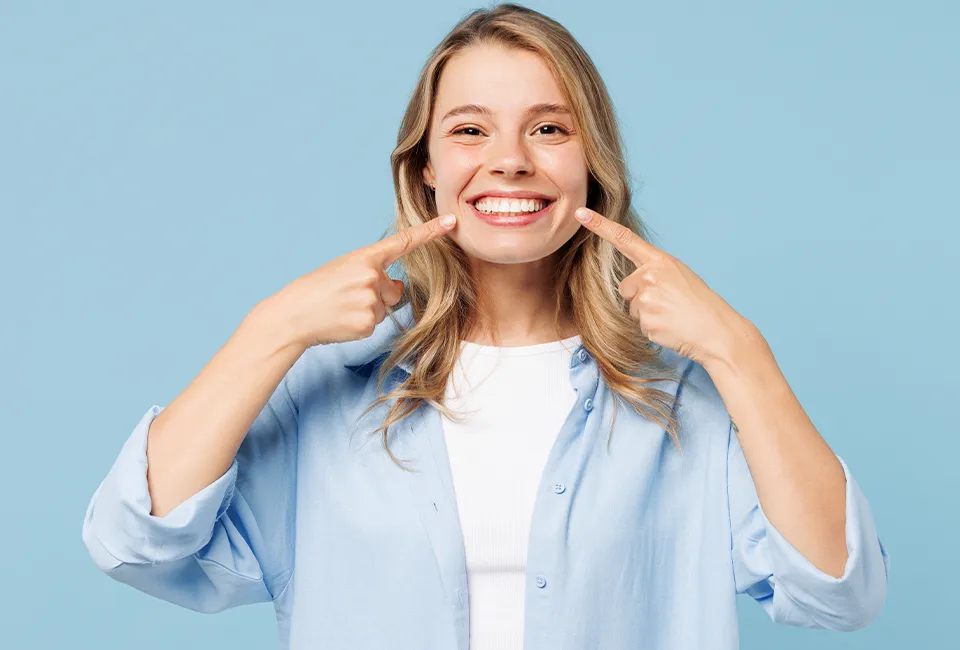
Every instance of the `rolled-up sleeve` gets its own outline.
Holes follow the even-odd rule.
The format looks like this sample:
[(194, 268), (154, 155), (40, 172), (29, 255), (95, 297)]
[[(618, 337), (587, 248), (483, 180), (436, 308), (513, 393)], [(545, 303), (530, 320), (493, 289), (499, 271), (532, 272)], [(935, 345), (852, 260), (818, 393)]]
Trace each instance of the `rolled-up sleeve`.
[(221, 476), (162, 517), (154, 516), (147, 481), (146, 443), (150, 425), (164, 407), (154, 405), (144, 414), (124, 444), (111, 469), (95, 491), (87, 507), (82, 526), (82, 540), (96, 566), (115, 579), (151, 595), (197, 611), (216, 612), (233, 606), (272, 600), (289, 581), (293, 570), (297, 409), (284, 378), (251, 427), (229, 469)]
[(758, 601), (774, 621), (796, 626), (845, 631), (858, 629), (866, 625), (878, 615), (885, 601), (890, 557), (879, 538), (868, 502), (842, 459), (838, 458), (846, 479), (845, 498), (847, 560), (841, 577), (835, 577), (820, 570), (790, 544), (765, 516), (760, 505), (752, 478), (736, 434), (731, 429), (728, 450), (728, 495), (730, 510), (734, 576), (738, 593), (746, 593)]

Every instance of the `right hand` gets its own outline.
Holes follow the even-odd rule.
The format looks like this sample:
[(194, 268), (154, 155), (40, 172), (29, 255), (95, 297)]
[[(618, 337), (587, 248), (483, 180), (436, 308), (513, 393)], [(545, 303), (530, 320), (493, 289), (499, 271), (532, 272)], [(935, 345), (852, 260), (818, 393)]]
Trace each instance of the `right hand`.
[(403, 295), (403, 281), (391, 279), (384, 270), (407, 253), (451, 231), (456, 225), (456, 221), (445, 227), (437, 217), (424, 223), (407, 228), (379, 241), (341, 256), (298, 278), (267, 299), (271, 318), (282, 319), (282, 328), (293, 343), (305, 348), (323, 344), (350, 341), (368, 337), (386, 316), (386, 307), (395, 305)]

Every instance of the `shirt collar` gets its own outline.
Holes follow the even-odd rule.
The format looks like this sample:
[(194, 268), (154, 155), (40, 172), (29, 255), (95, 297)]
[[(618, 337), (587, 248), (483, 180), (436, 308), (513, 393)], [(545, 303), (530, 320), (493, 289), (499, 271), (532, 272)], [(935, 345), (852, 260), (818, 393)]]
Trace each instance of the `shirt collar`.
[[(389, 355), (395, 338), (400, 334), (398, 327), (389, 315), (376, 327), (372, 335), (364, 339), (342, 343), (344, 354), (344, 367), (364, 377), (369, 377)], [(408, 329), (413, 321), (412, 304), (406, 303), (401, 308), (394, 311), (394, 315), (404, 329)], [(571, 360), (571, 367), (586, 359), (586, 354), (581, 343), (574, 351), (574, 356)], [(409, 375), (413, 372), (415, 360), (408, 358), (399, 362), (397, 366)]]
[[(389, 315), (376, 327), (372, 335), (364, 339), (343, 343), (344, 359), (344, 367), (361, 375), (367, 377), (389, 356), (393, 342), (400, 333), (398, 326)], [(413, 320), (412, 306), (409, 302), (393, 312), (393, 315), (404, 329), (408, 328)], [(414, 361), (410, 359), (403, 359), (396, 365), (408, 374), (412, 374)]]

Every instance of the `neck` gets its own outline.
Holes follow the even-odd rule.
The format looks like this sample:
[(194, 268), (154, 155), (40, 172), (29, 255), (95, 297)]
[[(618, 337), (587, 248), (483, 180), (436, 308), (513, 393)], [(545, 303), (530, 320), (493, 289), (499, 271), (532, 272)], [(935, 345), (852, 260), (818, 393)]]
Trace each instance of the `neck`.
[(540, 260), (519, 264), (501, 264), (475, 260), (472, 268), (480, 291), (477, 319), (474, 328), (464, 340), (483, 345), (496, 345), (510, 347), (543, 343), (571, 337), (578, 333), (573, 324), (569, 308), (565, 308), (561, 315), (558, 331), (554, 316), (554, 303), (553, 299), (556, 263), (552, 255)]

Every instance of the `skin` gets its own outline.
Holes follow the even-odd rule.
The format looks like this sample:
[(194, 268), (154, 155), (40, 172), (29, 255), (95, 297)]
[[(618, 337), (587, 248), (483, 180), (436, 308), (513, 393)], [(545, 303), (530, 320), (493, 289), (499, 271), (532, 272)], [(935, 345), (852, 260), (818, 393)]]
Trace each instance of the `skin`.
[(404, 284), (387, 276), (384, 270), (408, 253), (448, 233), (454, 224), (438, 217), (341, 256), (299, 277), (254, 307), (234, 333), (191, 383), (153, 420), (149, 428), (146, 451), (148, 465), (147, 476), (152, 515), (160, 518), (224, 474), (232, 463), (247, 432), (294, 363), (311, 346), (370, 337), (376, 325), (384, 320), (387, 306), (394, 306), (400, 299)]
[(585, 207), (576, 211), (584, 226), (616, 247), (633, 262), (637, 269), (622, 281), (617, 291), (630, 302), (630, 315), (641, 324), (641, 331), (654, 341), (702, 364), (716, 386), (733, 423), (766, 517), (788, 542), (822, 572), (834, 577), (842, 576), (848, 556), (845, 529), (846, 479), (838, 459), (814, 426), (783, 375), (770, 348), (761, 333), (680, 260), (655, 247), (625, 227)]
[[(549, 296), (556, 251), (580, 228), (573, 211), (587, 202), (588, 172), (581, 142), (570, 114), (561, 112), (527, 113), (529, 108), (541, 103), (568, 105), (548, 66), (534, 53), (508, 49), (496, 44), (469, 47), (448, 61), (439, 81), (428, 139), (428, 162), (423, 172), (424, 183), (435, 185), (438, 214), (456, 213), (459, 224), (449, 235), (470, 256), (473, 273), (485, 292), (479, 312), (489, 319), (483, 331), (468, 338), (480, 344), (493, 344), (489, 329), (500, 332), (500, 345), (517, 346), (556, 340)], [(547, 215), (528, 227), (495, 227), (476, 217), (466, 199), (481, 190), (517, 189), (538, 191), (557, 200)], [(489, 114), (471, 112), (444, 118), (452, 108), (472, 104), (488, 107)], [(576, 335), (567, 319), (562, 328), (564, 337)], [(498, 313), (497, 305), (510, 305), (509, 311)]]
[[(458, 224), (448, 235), (470, 255), (471, 266), (486, 294), (480, 310), (488, 319), (486, 327), (500, 331), (500, 346), (526, 345), (555, 340), (549, 298), (556, 252), (580, 227), (576, 212), (587, 218), (581, 224), (622, 251), (638, 267), (617, 289), (631, 303), (631, 315), (650, 339), (702, 364), (714, 382), (734, 423), (765, 514), (782, 535), (818, 569), (836, 578), (842, 575), (847, 558), (845, 527), (845, 478), (839, 461), (813, 425), (782, 374), (768, 344), (758, 330), (684, 264), (622, 226), (585, 208), (588, 174), (582, 144), (569, 113), (528, 114), (526, 109), (540, 103), (567, 103), (546, 64), (536, 54), (488, 44), (469, 48), (450, 60), (441, 75), (428, 138), (429, 161), (423, 172), (424, 183), (435, 184), (438, 212), (457, 214)], [(527, 228), (490, 226), (475, 216), (465, 199), (479, 191), (497, 189), (532, 189), (558, 199), (550, 214)], [(470, 104), (486, 106), (488, 113), (469, 112), (445, 118), (451, 108)], [(483, 344), (494, 344), (487, 332), (476, 332), (470, 340)], [(510, 305), (509, 311), (497, 312), (496, 305)], [(564, 337), (577, 333), (567, 328)]]
[[(565, 103), (547, 67), (534, 54), (495, 47), (468, 48), (448, 63), (442, 76), (429, 141), (430, 161), (424, 170), (424, 182), (435, 183), (439, 213), (456, 215), (456, 226), (441, 226), (439, 218), (405, 230), (384, 241), (349, 253), (298, 279), (257, 306), (196, 379), (151, 423), (147, 444), (148, 480), (153, 516), (162, 516), (226, 472), (251, 424), (290, 367), (310, 345), (366, 337), (384, 316), (384, 305), (397, 303), (401, 286), (382, 272), (396, 259), (446, 233), (469, 254), (489, 302), (481, 306), (501, 335), (500, 345), (524, 345), (556, 340), (548, 298), (555, 251), (582, 226), (574, 216), (586, 201), (587, 171), (580, 140), (568, 114), (525, 115), (526, 108), (542, 102)], [(764, 512), (786, 539), (820, 569), (834, 576), (841, 576), (847, 555), (845, 544), (845, 484), (841, 466), (798, 403), (761, 334), (681, 262), (603, 216), (584, 208), (582, 225), (620, 249), (638, 268), (618, 286), (645, 334), (655, 341), (703, 364), (714, 381), (737, 430)], [(558, 199), (550, 215), (528, 228), (497, 228), (476, 219), (464, 199), (475, 192), (495, 188), (532, 189)], [(487, 106), (491, 112), (441, 119), (452, 107), (470, 103)], [(508, 314), (495, 311), (497, 303), (510, 305)], [(545, 125), (556, 125), (568, 131), (564, 135)], [(477, 129), (453, 133), (466, 125)]]

